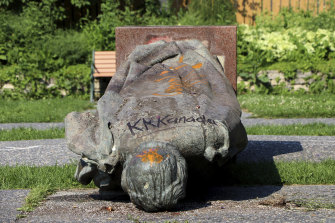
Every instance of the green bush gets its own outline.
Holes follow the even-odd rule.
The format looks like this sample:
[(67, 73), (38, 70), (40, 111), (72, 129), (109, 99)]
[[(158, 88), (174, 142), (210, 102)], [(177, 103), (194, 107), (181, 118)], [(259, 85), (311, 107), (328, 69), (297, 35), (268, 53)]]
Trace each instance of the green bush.
[[(42, 98), (60, 96), (63, 94), (62, 89), (70, 93), (81, 94), (86, 94), (89, 85), (87, 81), (90, 72), (86, 72), (87, 77), (83, 78), (84, 66), (87, 70), (87, 65), (79, 65), (78, 69), (71, 67), (77, 64), (88, 64), (88, 59), (91, 54), (90, 48), (84, 34), (74, 30), (64, 30), (56, 29), (56, 22), (64, 18), (61, 14), (62, 10), (61, 7), (51, 11), (51, 8), (56, 1), (52, 0), (39, 2), (28, 2), (19, 14), (8, 11), (0, 10), (0, 21), (4, 23), (0, 27), (0, 88), (7, 83), (14, 85), (14, 89), (1, 91), (0, 97), (16, 99), (23, 98)], [(78, 78), (74, 78), (65, 82), (64, 76), (74, 76), (72, 72), (78, 72)], [(50, 83), (56, 80), (62, 88), (53, 87)], [(66, 85), (73, 84), (71, 89)], [(57, 73), (61, 77), (56, 77)], [(61, 79), (65, 83), (60, 83)], [(84, 90), (79, 93), (78, 90)], [(82, 86), (84, 82), (85, 86)]]
[[(64, 6), (64, 1), (56, 0), (0, 0), (0, 87), (7, 83), (12, 83), (16, 89), (2, 91), (0, 97), (11, 98), (40, 98), (61, 96), (65, 92), (69, 94), (87, 94), (89, 86), (89, 67), (92, 50), (115, 50), (115, 27), (119, 26), (140, 25), (227, 25), (236, 23), (235, 12), (233, 1), (218, 0), (212, 1), (193, 0), (178, 12), (166, 6), (161, 6), (159, 0), (126, 0), (93, 2), (86, 0), (73, 0), (69, 3), (72, 7)], [(285, 78), (290, 81), (294, 79), (297, 70), (319, 72), (325, 74), (324, 78), (311, 85), (312, 92), (318, 93), (322, 91), (335, 92), (333, 80), (335, 73), (335, 9), (314, 16), (311, 12), (295, 12), (285, 8), (274, 20), (271, 15), (265, 13), (256, 18), (256, 27), (251, 27), (243, 25), (238, 26), (238, 74), (253, 85), (256, 91), (264, 93), (283, 92), (280, 86), (272, 89), (266, 76), (258, 74), (260, 70), (277, 69), (285, 73)], [(71, 20), (71, 12), (74, 8), (81, 11), (79, 17)], [(64, 29), (71, 26), (73, 29)]]
[(90, 78), (90, 67), (86, 65), (80, 64), (78, 65), (74, 65), (66, 67), (55, 73), (54, 72), (54, 77), (56, 80), (56, 84), (53, 88), (58, 90), (65, 90), (68, 96), (69, 95), (76, 95), (89, 94)]
[(91, 50), (85, 35), (81, 32), (76, 31), (72, 30), (62, 31), (64, 30), (58, 30), (55, 35), (49, 37), (44, 41), (39, 41), (34, 44), (36, 48), (41, 47), (43, 51), (48, 53), (52, 57), (49, 59), (57, 60), (61, 59), (63, 66), (78, 64), (82, 64), (87, 62), (89, 57), (91, 57)]
[[(292, 9), (288, 8), (283, 8), (277, 16), (273, 17), (271, 13), (267, 12), (257, 16), (256, 21), (257, 26), (259, 26), (270, 29), (272, 31), (276, 31), (280, 29), (286, 29), (300, 27), (305, 30), (311, 31), (315, 31), (319, 29), (324, 29), (334, 31), (335, 29), (335, 19), (334, 21), (335, 12), (334, 7), (330, 7), (330, 10), (325, 11), (320, 13), (319, 15), (315, 16), (313, 12), (301, 10), (297, 12)], [(327, 2), (329, 3), (332, 1), (334, 5), (334, 0), (331, 0)]]
[[(238, 74), (244, 79), (256, 85), (254, 88), (260, 92), (279, 93), (284, 93), (278, 85), (275, 90), (264, 77), (259, 75), (259, 71), (264, 70), (278, 70), (283, 72), (287, 81), (291, 81), (295, 79), (298, 70), (305, 71), (311, 71), (315, 73), (321, 72), (324, 76), (322, 81), (320, 80), (311, 84), (310, 89), (312, 93), (329, 92), (334, 92), (332, 79), (334, 78), (335, 69), (334, 65), (335, 47), (335, 24), (334, 20), (335, 10), (330, 10), (314, 17), (311, 12), (295, 12), (289, 9), (283, 9), (276, 18), (266, 13), (256, 18), (256, 26), (240, 25), (238, 29)], [(330, 21), (326, 24), (320, 24), (326, 21)]]
[(236, 15), (235, 17), (236, 8), (233, 1), (221, 0), (210, 1), (196, 0), (192, 0), (188, 6), (186, 16), (190, 18), (190, 20), (186, 20), (186, 19), (182, 17), (183, 25), (230, 25), (236, 23)]

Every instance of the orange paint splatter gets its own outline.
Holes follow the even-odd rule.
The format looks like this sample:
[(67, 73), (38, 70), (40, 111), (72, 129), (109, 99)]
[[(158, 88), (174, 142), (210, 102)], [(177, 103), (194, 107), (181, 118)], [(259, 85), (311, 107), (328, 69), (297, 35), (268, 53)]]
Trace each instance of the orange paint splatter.
[(170, 72), (168, 71), (164, 71), (159, 74), (161, 75), (163, 75)]
[(175, 79), (175, 76), (166, 76), (160, 79), (154, 81), (156, 82), (159, 82), (165, 79), (170, 78)]
[(146, 151), (142, 152), (144, 153), (136, 156), (137, 157), (141, 158), (141, 161), (147, 163), (145, 162), (150, 162), (150, 166), (152, 166), (153, 163), (158, 163), (162, 162), (163, 158), (163, 156), (157, 153), (158, 149), (158, 148), (154, 149), (150, 149)]
[(175, 68), (173, 69), (176, 70), (177, 70), (184, 67), (189, 66), (186, 64), (184, 64), (179, 66)]
[(166, 95), (154, 93), (153, 95), (156, 96), (167, 96), (167, 97), (171, 96), (175, 96), (183, 93), (181, 92), (176, 92), (178, 93)]
[(182, 54), (179, 59), (179, 63), (182, 63), (183, 62), (183, 58), (184, 58)]
[(193, 64), (192, 68), (197, 69), (201, 68), (202, 67), (202, 63), (199, 63), (194, 65)]
[[(182, 84), (178, 82), (180, 80), (174, 76), (168, 75), (170, 76), (165, 76), (162, 78), (155, 80), (155, 82), (160, 82), (166, 79), (168, 79), (169, 87), (163, 92), (171, 95), (167, 95), (156, 93), (152, 95), (159, 96), (174, 96), (180, 94), (182, 94), (184, 90)], [(184, 78), (184, 87), (187, 88), (199, 83), (203, 84), (203, 81), (194, 81), (192, 84), (192, 76), (196, 74), (194, 71), (190, 71)], [(202, 67), (202, 63), (199, 63), (192, 66), (187, 64), (182, 64), (178, 66), (174, 67), (169, 67), (169, 70), (161, 71), (160, 76), (171, 72), (171, 71), (180, 69), (184, 67), (190, 66), (194, 69), (198, 69)], [(184, 62), (183, 61), (184, 57), (182, 54), (179, 58), (179, 64)], [(171, 93), (175, 93), (176, 94), (171, 94)]]

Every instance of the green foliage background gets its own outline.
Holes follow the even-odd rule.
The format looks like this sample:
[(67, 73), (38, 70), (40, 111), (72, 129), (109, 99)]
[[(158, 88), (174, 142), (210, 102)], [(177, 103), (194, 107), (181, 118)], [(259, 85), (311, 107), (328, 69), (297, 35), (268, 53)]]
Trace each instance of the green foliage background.
[[(309, 11), (294, 11), (288, 8), (281, 10), (279, 14), (275, 17), (268, 13), (264, 13), (256, 18), (256, 25), (252, 27), (245, 25), (240, 25), (238, 29), (238, 73), (243, 79), (248, 81), (256, 86), (256, 92), (263, 93), (287, 93), (283, 87), (273, 88), (269, 85), (269, 79), (265, 76), (261, 75), (259, 71), (270, 70), (278, 70), (284, 73), (286, 82), (294, 81), (298, 71), (310, 71), (314, 74), (311, 78), (315, 80), (309, 87), (310, 93), (320, 93), (322, 92), (335, 93), (335, 10), (332, 6), (327, 12), (323, 12), (318, 15), (314, 15)], [(246, 89), (243, 84), (238, 87), (242, 92)], [(332, 0), (328, 4), (335, 2)]]
[[(0, 93), (0, 97), (16, 99), (25, 98), (31, 98), (35, 99), (53, 97), (60, 97), (65, 94), (70, 95), (78, 95), (87, 97), (89, 91), (91, 54), (92, 50), (115, 50), (115, 27), (133, 25), (227, 25), (236, 24), (234, 0), (215, 0), (211, 1), (193, 0), (185, 7), (176, 7), (177, 0), (169, 0), (167, 5), (161, 5), (159, 0), (43, 0), (0, 0)], [(258, 74), (260, 70), (275, 69), (284, 72), (286, 80), (293, 80), (297, 70), (321, 72), (327, 77), (316, 81), (311, 88), (313, 94), (325, 91), (335, 93), (335, 85), (332, 81), (335, 74), (335, 53), (330, 44), (334, 39), (313, 46), (316, 53), (307, 55), (305, 45), (295, 33), (300, 32), (317, 32), (322, 29), (334, 34), (335, 28), (335, 10), (333, 9), (315, 16), (308, 12), (296, 12), (289, 9), (282, 11), (274, 20), (270, 14), (264, 14), (256, 18), (256, 27), (238, 26), (238, 73), (244, 80), (249, 81), (256, 85), (256, 91), (266, 93), (283, 93), (280, 89), (273, 89), (269, 86), (267, 77)], [(277, 35), (288, 35), (289, 40), (297, 49), (278, 58), (274, 53), (279, 46), (271, 45), (272, 49), (268, 50), (261, 47), (256, 40), (271, 33)], [(15, 85), (13, 90), (1, 90), (8, 83)], [(240, 93), (247, 92), (243, 86), (239, 86)], [(255, 39), (250, 39), (250, 31)], [(319, 43), (317, 39), (312, 43)]]
[[(14, 89), (2, 90), (0, 97), (16, 99), (23, 98), (37, 98), (58, 97), (65, 93), (69, 95), (88, 95), (89, 89), (90, 60), (92, 50), (115, 50), (115, 27), (119, 26), (136, 25), (185, 25), (208, 24), (215, 22), (219, 24), (231, 24), (235, 22), (234, 12), (232, 10), (232, 4), (222, 0), (216, 1), (212, 8), (206, 8), (204, 12), (197, 10), (199, 4), (206, 5), (200, 1), (194, 1), (189, 7), (176, 12), (167, 6), (161, 6), (159, 0), (97, 0), (93, 1), (85, 0), (0, 0), (0, 89), (7, 83), (14, 85)], [(205, 16), (212, 11), (211, 16)], [(174, 2), (170, 1), (170, 5)]]

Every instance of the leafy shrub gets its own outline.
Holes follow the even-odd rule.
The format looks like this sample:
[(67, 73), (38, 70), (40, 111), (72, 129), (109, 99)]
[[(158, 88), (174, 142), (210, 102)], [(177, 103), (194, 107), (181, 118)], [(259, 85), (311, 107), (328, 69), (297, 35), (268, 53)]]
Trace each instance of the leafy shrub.
[[(49, 36), (46, 40), (34, 42), (35, 49), (41, 48), (46, 54), (50, 55), (50, 59), (55, 60), (62, 60), (61, 64), (62, 66), (67, 65), (80, 64), (86, 63), (92, 51), (91, 51), (86, 37), (83, 33), (71, 30), (67, 31), (58, 30), (54, 36)], [(56, 65), (56, 69), (58, 68)]]
[(230, 25), (236, 23), (236, 15), (235, 17), (236, 8), (234, 5), (233, 1), (222, 0), (208, 1), (196, 0), (192, 0), (187, 7), (187, 12), (185, 15), (193, 20), (187, 20), (182, 17), (183, 23), (181, 24), (188, 25), (193, 25), (197, 24), (202, 25)]
[(90, 78), (90, 67), (86, 65), (80, 64), (78, 65), (74, 65), (66, 67), (57, 72), (54, 73), (53, 76), (56, 80), (56, 84), (53, 89), (57, 89), (57, 91), (61, 90), (65, 90), (67, 94), (74, 95), (76, 95), (89, 94)]
[(330, 81), (334, 76), (335, 68), (331, 65), (335, 62), (334, 58), (335, 52), (335, 26), (333, 21), (326, 24), (320, 25), (321, 21), (328, 21), (331, 17), (334, 21), (335, 10), (328, 11), (317, 16), (313, 16), (310, 12), (294, 12), (288, 9), (283, 9), (275, 19), (270, 15), (266, 13), (256, 18), (256, 26), (240, 25), (238, 29), (238, 73), (244, 79), (256, 84), (256, 90), (263, 86), (269, 86), (268, 92), (282, 92), (279, 85), (273, 90), (264, 78), (258, 75), (260, 70), (279, 70), (285, 74), (285, 79), (289, 81), (294, 79), (298, 70), (306, 71), (309, 70), (316, 73), (321, 71), (324, 75), (324, 78), (314, 83), (310, 86), (311, 92), (316, 93), (324, 91), (332, 91), (332, 82)]
[(315, 31), (318, 29), (324, 29), (328, 30), (333, 31), (335, 30), (335, 19), (334, 21), (335, 12), (334, 8), (330, 6), (330, 10), (325, 11), (316, 16), (312, 14), (314, 13), (310, 11), (301, 10), (299, 11), (295, 11), (291, 8), (283, 8), (274, 18), (271, 13), (266, 12), (256, 17), (256, 22), (257, 26), (261, 26), (261, 27), (269, 29), (272, 31), (276, 31), (282, 29), (286, 29), (300, 27), (305, 30), (311, 31)]
[(93, 21), (86, 25), (83, 29), (84, 34), (86, 37), (92, 50), (115, 50), (115, 27), (119, 26), (130, 25), (135, 25), (140, 24), (141, 17), (139, 11), (132, 11), (126, 6), (124, 11), (118, 10), (119, 3), (115, 1), (107, 1), (101, 4), (101, 9), (102, 13), (98, 17), (98, 21)]

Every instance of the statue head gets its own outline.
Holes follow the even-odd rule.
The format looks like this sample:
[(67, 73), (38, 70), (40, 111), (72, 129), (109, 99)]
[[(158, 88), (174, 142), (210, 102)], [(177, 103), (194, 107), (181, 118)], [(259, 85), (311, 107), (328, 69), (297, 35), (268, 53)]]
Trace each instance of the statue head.
[(147, 142), (142, 144), (138, 147), (137, 152), (127, 159), (122, 174), (121, 185), (124, 191), (128, 193), (132, 202), (146, 211), (156, 211), (169, 209), (176, 205), (179, 200), (185, 197), (187, 174), (187, 168), (185, 160), (174, 145), (162, 142)]

